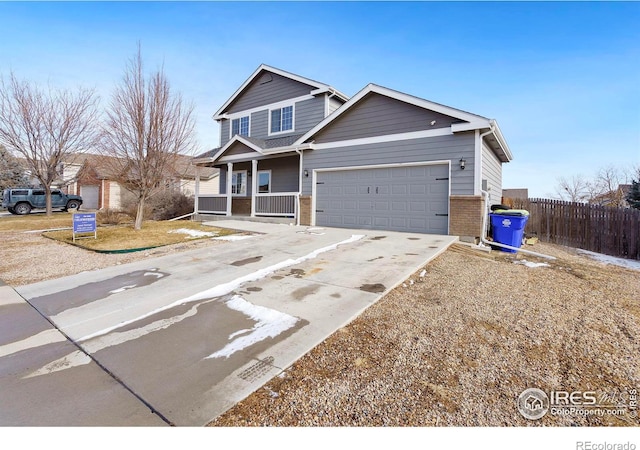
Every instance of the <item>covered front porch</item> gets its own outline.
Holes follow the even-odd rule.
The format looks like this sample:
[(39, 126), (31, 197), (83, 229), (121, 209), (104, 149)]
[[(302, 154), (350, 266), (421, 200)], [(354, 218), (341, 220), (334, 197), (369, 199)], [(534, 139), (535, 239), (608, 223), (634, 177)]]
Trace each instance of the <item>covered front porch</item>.
[(199, 215), (208, 215), (256, 217), (274, 217), (298, 219), (300, 206), (300, 188), (301, 182), (300, 157), (297, 153), (274, 156), (268, 156), (252, 153), (252, 159), (248, 161), (237, 158), (233, 155), (225, 156), (214, 162), (213, 166), (220, 169), (220, 194), (200, 194), (198, 177), (196, 181), (195, 213)]

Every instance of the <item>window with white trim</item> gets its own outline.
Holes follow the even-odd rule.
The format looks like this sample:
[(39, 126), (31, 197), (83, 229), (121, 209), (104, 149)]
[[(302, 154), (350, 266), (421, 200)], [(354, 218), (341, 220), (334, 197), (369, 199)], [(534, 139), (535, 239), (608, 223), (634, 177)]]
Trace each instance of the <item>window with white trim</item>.
[(271, 170), (263, 170), (257, 172), (258, 182), (258, 193), (271, 193)]
[(249, 136), (249, 116), (246, 116), (235, 119), (232, 119), (231, 124), (231, 136), (239, 135), (244, 136)]
[(287, 106), (281, 108), (270, 110), (270, 134), (279, 133), (289, 131), (293, 131), (294, 127), (294, 117), (293, 106)]
[(231, 194), (241, 196), (246, 196), (247, 190), (247, 171), (246, 170), (242, 171), (234, 171), (232, 174), (232, 179)]

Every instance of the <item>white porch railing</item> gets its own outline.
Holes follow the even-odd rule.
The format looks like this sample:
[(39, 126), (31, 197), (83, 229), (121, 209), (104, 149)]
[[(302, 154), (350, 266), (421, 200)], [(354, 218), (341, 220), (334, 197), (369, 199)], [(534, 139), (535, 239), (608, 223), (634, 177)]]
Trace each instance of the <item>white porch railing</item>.
[(272, 216), (293, 217), (297, 217), (298, 196), (298, 192), (279, 192), (277, 193), (256, 193), (254, 197), (255, 205), (255, 216)]
[(197, 212), (207, 214), (227, 214), (227, 206), (228, 196), (225, 194), (209, 194), (207, 195), (198, 195), (198, 205)]

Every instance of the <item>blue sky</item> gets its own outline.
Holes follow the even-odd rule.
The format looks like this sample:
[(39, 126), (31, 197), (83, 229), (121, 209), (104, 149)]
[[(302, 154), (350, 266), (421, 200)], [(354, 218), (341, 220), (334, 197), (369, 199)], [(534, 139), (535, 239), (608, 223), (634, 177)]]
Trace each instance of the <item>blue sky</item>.
[(194, 103), (201, 151), (219, 145), (218, 125), (210, 117), (262, 62), (325, 83), (351, 96), (371, 82), (498, 120), (515, 160), (504, 167), (504, 187), (529, 187), (531, 196), (547, 196), (553, 192), (559, 176), (593, 175), (599, 167), (611, 164), (623, 167), (640, 164), (640, 3), (580, 2), (541, 3), (495, 2), (73, 2), (0, 2), (0, 73), (15, 72), (19, 77), (45, 84), (68, 87), (80, 85), (96, 88), (106, 106), (113, 86), (120, 80), (127, 59), (134, 55), (139, 40), (148, 70), (163, 66), (174, 88)]

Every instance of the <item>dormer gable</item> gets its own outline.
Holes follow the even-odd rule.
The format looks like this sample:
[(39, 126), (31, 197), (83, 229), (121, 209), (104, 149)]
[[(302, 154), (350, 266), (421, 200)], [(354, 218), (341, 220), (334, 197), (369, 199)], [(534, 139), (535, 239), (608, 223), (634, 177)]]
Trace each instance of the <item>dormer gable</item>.
[(331, 93), (345, 101), (348, 99), (345, 95), (335, 90), (329, 85), (262, 64), (221, 107), (212, 117), (217, 121), (239, 112), (252, 110), (256, 108), (306, 96), (312, 97), (326, 93)]

